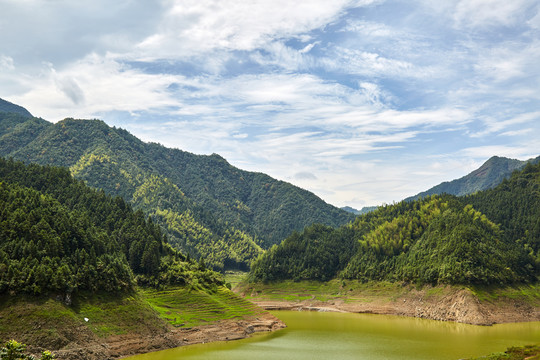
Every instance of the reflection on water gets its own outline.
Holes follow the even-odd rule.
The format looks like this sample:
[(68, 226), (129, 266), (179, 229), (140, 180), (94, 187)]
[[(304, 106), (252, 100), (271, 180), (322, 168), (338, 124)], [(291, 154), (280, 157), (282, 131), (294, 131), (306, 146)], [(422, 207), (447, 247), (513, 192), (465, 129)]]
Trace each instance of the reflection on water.
[(195, 345), (132, 357), (128, 360), (214, 359), (218, 360), (267, 359), (276, 360), (349, 359), (458, 359), (466, 357), (485, 355), (495, 351), (503, 351), (509, 346), (514, 346), (540, 342), (540, 322), (505, 324), (500, 324), (488, 327), (403, 317), (379, 315), (283, 311), (273, 312), (287, 324), (288, 328), (277, 332), (261, 334), (246, 340)]

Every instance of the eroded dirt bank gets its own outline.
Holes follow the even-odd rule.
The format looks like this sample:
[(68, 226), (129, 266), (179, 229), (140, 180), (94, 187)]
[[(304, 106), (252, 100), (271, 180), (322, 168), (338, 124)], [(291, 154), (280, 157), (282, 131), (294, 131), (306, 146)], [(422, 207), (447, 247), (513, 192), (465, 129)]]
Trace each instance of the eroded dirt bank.
[(446, 321), (452, 321), (477, 325), (490, 325), (498, 323), (540, 321), (540, 303), (539, 298), (522, 297), (522, 298), (499, 297), (495, 299), (485, 299), (481, 300), (468, 289), (447, 287), (446, 288), (417, 290), (412, 288), (398, 294), (376, 293), (356, 294), (352, 296), (338, 296), (328, 299), (320, 300), (321, 296), (313, 296), (309, 299), (297, 300), (266, 299), (260, 294), (252, 294), (251, 301), (267, 310), (293, 310), (328, 311), (398, 315)]
[(87, 339), (83, 346), (76, 344), (67, 345), (64, 349), (53, 351), (59, 360), (94, 360), (117, 359), (139, 354), (162, 350), (186, 345), (218, 341), (227, 341), (245, 338), (256, 332), (274, 331), (284, 328), (285, 324), (271, 314), (267, 313), (256, 317), (232, 320), (225, 320), (210, 324), (189, 328), (175, 328), (163, 333), (152, 335), (129, 334), (114, 336), (104, 339)]

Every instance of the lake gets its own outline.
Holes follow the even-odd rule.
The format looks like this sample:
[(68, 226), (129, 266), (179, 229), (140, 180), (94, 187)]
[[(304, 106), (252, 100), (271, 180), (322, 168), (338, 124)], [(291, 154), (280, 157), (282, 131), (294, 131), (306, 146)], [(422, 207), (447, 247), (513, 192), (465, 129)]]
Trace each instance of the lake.
[(540, 322), (501, 324), (488, 327), (404, 317), (366, 314), (284, 311), (272, 312), (287, 324), (288, 328), (277, 332), (258, 334), (252, 338), (235, 341), (193, 345), (130, 357), (129, 360), (163, 360), (184, 359), (249, 360), (258, 359), (281, 360), (348, 359), (368, 359), (372, 360), (385, 359), (458, 359), (468, 357), (485, 355), (497, 351), (503, 351), (508, 347), (536, 343), (540, 343)]

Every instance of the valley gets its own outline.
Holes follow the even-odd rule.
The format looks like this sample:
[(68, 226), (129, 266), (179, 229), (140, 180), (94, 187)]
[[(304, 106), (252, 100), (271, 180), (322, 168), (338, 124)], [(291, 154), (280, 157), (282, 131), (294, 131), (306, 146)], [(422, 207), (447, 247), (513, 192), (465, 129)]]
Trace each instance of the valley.
[[(357, 215), (328, 204), (312, 193), (266, 175), (235, 169), (220, 155), (200, 156), (140, 140), (124, 130), (108, 126), (103, 121), (66, 119), (55, 124), (34, 117), (22, 107), (0, 102), (0, 163), (0, 341), (14, 339), (27, 344), (34, 354), (51, 349), (58, 359), (97, 359), (118, 358), (191, 344), (243, 339), (257, 332), (272, 332), (287, 327), (272, 311), (292, 310), (393, 315), (479, 325), (540, 321), (540, 168), (539, 157), (524, 161), (493, 157), (469, 176), (429, 190), (425, 196), (370, 208)], [(462, 189), (455, 195), (448, 189)]]

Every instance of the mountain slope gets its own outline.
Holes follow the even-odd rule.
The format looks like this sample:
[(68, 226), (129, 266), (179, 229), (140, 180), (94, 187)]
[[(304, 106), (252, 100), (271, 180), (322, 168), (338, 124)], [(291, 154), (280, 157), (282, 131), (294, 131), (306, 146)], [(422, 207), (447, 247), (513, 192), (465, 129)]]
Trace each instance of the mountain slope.
[(373, 212), (357, 217), (354, 223), (334, 230), (328, 227), (310, 226), (301, 233), (295, 233), (260, 257), (252, 266), (251, 279), (264, 281), (289, 279), (300, 280), (326, 280), (338, 277), (347, 279), (397, 281), (434, 284), (492, 284), (496, 285), (537, 282), (540, 269), (540, 164), (528, 164), (495, 188), (459, 198), (449, 194), (428, 196), (423, 199), (383, 206)]
[(0, 155), (30, 162), (69, 167), (74, 176), (85, 181), (88, 185), (105, 190), (109, 194), (121, 196), (158, 222), (170, 237), (170, 243), (197, 258), (202, 256), (209, 259), (207, 264), (217, 269), (232, 268), (248, 268), (251, 262), (266, 248), (280, 241), (295, 230), (300, 230), (313, 223), (321, 223), (333, 226), (340, 226), (354, 219), (354, 215), (327, 204), (313, 194), (287, 183), (276, 180), (264, 174), (244, 171), (233, 167), (219, 155), (201, 156), (151, 143), (144, 143), (124, 130), (107, 126), (103, 121), (66, 119), (56, 124), (33, 118), (27, 118), (14, 114), (0, 113)]
[(523, 246), (530, 255), (536, 258), (536, 263), (540, 268), (540, 163), (534, 164), (530, 162), (520, 172), (514, 172), (510, 178), (506, 179), (496, 188), (473, 194), (464, 198), (466, 202), (471, 204), (495, 222), (500, 224), (506, 239)]
[(16, 113), (23, 116), (28, 117), (32, 117), (32, 114), (26, 109), (20, 106), (7, 101), (0, 98), (0, 112), (3, 112)]
[(244, 337), (254, 331), (252, 324), (263, 325), (257, 330), (271, 330), (283, 325), (274, 317), (235, 295), (226, 288), (221, 275), (206, 268), (203, 263), (188, 258), (168, 245), (159, 228), (140, 211), (135, 211), (120, 197), (112, 197), (99, 190), (92, 189), (72, 177), (67, 169), (19, 162), (0, 158), (0, 342), (17, 339), (29, 344), (35, 350), (44, 347), (56, 353), (59, 359), (111, 359), (137, 353), (178, 346), (195, 339), (177, 328), (189, 328), (206, 342), (217, 337), (206, 337), (204, 328), (192, 329), (209, 323), (214, 331), (225, 334), (219, 340), (227, 340), (226, 336)]
[(53, 292), (69, 294), (84, 290), (96, 291), (101, 290), (112, 292), (131, 290), (135, 284), (187, 284), (193, 281), (202, 284), (223, 284), (217, 273), (208, 271), (170, 247), (156, 225), (146, 219), (140, 211), (136, 212), (119, 197), (113, 198), (100, 191), (95, 190), (72, 178), (67, 169), (33, 165), (25, 166), (22, 162), (0, 159), (0, 270), (0, 295), (7, 292), (14, 293), (46, 294)]
[(529, 162), (536, 163), (540, 161), (540, 157), (524, 161), (495, 156), (493, 156), (484, 163), (480, 168), (461, 178), (453, 180), (448, 182), (444, 182), (414, 196), (406, 198), (405, 201), (409, 201), (421, 198), (430, 195), (447, 193), (458, 196), (462, 196), (474, 193), (478, 191), (489, 189), (494, 187), (501, 183), (504, 179), (509, 177), (514, 170), (518, 170), (522, 168)]

